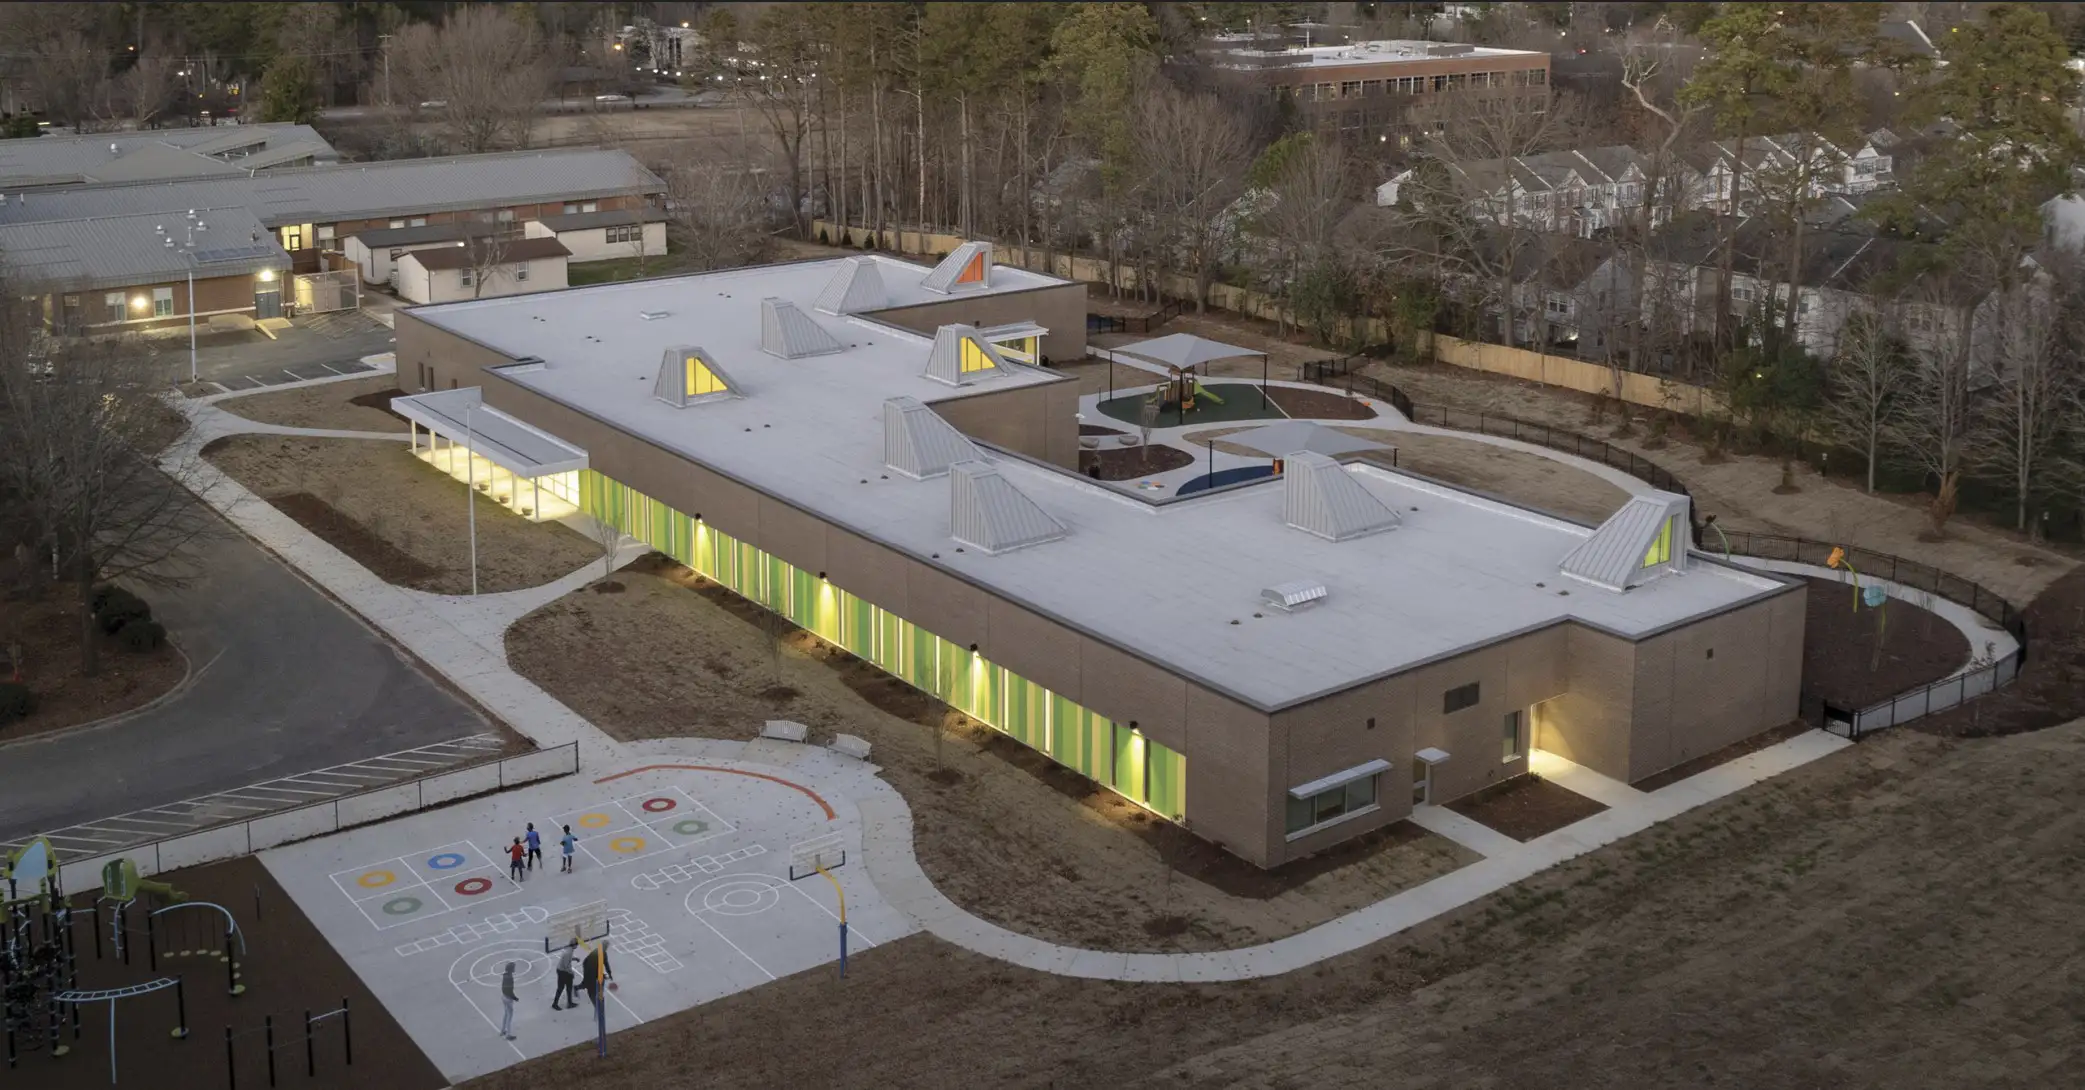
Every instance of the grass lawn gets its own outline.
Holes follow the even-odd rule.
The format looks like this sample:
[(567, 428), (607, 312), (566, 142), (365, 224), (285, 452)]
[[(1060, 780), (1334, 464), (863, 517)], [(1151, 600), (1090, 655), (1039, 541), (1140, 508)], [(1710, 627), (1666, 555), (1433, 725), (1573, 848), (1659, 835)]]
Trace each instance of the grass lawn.
[(577, 286), (656, 277), (688, 271), (685, 256), (676, 252), (660, 256), (619, 258), (568, 264), (567, 275), (569, 286)]
[(406, 421), (375, 403), (403, 394), (394, 375), (381, 376), (232, 398), (217, 404), (226, 411), (253, 421), (293, 427), (396, 433), (407, 432)]

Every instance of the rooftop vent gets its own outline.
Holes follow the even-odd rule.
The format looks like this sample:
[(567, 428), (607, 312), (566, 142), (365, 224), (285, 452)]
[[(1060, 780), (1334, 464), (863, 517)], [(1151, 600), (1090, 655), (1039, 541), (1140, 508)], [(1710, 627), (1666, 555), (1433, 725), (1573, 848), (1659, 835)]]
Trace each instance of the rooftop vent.
[(842, 350), (842, 345), (793, 303), (779, 298), (770, 297), (762, 300), (762, 350), (772, 355), (792, 359), (835, 353)]
[(654, 397), (676, 407), (684, 408), (699, 403), (743, 396), (737, 384), (715, 364), (714, 359), (705, 349), (695, 346), (676, 346), (665, 349), (655, 382)]
[(661, 320), (670, 316), (672, 312), (663, 310), (647, 310), (645, 311), (640, 311), (638, 316), (642, 320), (647, 322)]
[(1262, 589), (1261, 596), (1264, 604), (1285, 612), (1298, 612), (1312, 607), (1327, 597), (1327, 589), (1322, 583), (1310, 580), (1293, 580)]
[(945, 475), (954, 463), (981, 459), (981, 454), (973, 443), (927, 406), (910, 396), (887, 399), (883, 405), (885, 463), (891, 469), (912, 479), (925, 479)]
[(1344, 541), (1398, 527), (1401, 516), (1378, 499), (1334, 459), (1319, 453), (1299, 452), (1286, 458), (1284, 513), (1285, 524), (1331, 541)]
[(930, 379), (953, 386), (967, 385), (979, 379), (1003, 374), (1007, 365), (997, 352), (974, 327), (966, 325), (944, 325), (937, 330), (924, 375)]
[(875, 259), (863, 257), (847, 258), (817, 299), (813, 309), (837, 316), (860, 313), (882, 309), (888, 305), (888, 298)]
[(972, 460), (955, 463), (949, 468), (952, 490), (952, 535), (958, 542), (994, 555), (1055, 540), (1067, 534), (1066, 528), (1008, 481), (988, 462)]
[(1690, 502), (1686, 496), (1659, 491), (1633, 497), (1560, 562), (1562, 573), (1616, 593), (1683, 569), (1691, 535)]
[(990, 242), (972, 241), (961, 244), (939, 263), (922, 281), (922, 287), (940, 295), (983, 290), (989, 287), (991, 270), (993, 266), (993, 252)]

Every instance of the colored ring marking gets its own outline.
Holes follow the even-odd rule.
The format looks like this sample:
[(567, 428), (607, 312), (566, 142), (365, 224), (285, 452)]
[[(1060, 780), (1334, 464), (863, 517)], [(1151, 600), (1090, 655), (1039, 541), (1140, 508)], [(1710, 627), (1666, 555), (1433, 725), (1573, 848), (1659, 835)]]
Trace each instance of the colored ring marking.
[(610, 816), (604, 813), (596, 812), (590, 812), (581, 816), (577, 823), (583, 828), (595, 829), (607, 826), (612, 820)]
[(836, 820), (836, 813), (831, 805), (813, 790), (800, 784), (768, 774), (721, 767), (690, 764), (656, 764), (642, 766), (596, 779), (595, 784), (605, 784), (630, 776), (650, 771), (667, 770), (682, 770), (703, 771), (737, 775), (766, 780), (794, 789), (814, 801), (824, 813), (828, 821)]
[(491, 889), (493, 884), (489, 878), (479, 876), (465, 879), (457, 883), (453, 888), (456, 893), (466, 896), (474, 896), (485, 893)]
[(622, 854), (630, 854), (644, 850), (646, 843), (643, 837), (629, 836), (616, 838), (610, 841), (609, 847), (612, 851)]
[(709, 830), (709, 822), (696, 818), (690, 818), (679, 821), (672, 827), (674, 832), (684, 835), (698, 835)]
[(427, 860), (427, 865), (433, 869), (444, 870), (453, 869), (461, 865), (466, 861), (464, 856), (458, 853), (450, 852), (445, 852), (434, 855)]
[(389, 885), (396, 881), (396, 876), (392, 871), (383, 869), (376, 869), (364, 873), (356, 879), (357, 885), (366, 889), (378, 889)]
[(397, 916), (409, 915), (419, 910), (422, 906), (422, 902), (417, 898), (408, 895), (397, 897), (384, 903), (380, 908), (385, 914)]
[(656, 797), (645, 800), (642, 804), (644, 811), (655, 813), (662, 813), (673, 810), (677, 804), (674, 799), (662, 797)]

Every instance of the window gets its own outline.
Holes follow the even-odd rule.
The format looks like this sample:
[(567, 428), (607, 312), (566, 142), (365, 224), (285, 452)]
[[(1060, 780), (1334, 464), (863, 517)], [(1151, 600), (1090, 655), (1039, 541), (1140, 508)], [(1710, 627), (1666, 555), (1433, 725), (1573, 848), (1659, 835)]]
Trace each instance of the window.
[(1362, 83), (1364, 97), (1375, 97), (1383, 94), (1385, 80), (1369, 80)]
[(995, 365), (973, 339), (965, 338), (962, 343), (959, 369), (961, 373), (969, 373), (991, 369)]
[(104, 306), (109, 312), (120, 314), (125, 306), (125, 298), (122, 292), (112, 292), (104, 294)]
[(695, 397), (718, 393), (728, 392), (728, 388), (713, 374), (699, 358), (691, 355), (684, 359), (684, 389), (686, 397)]
[(475, 277), (474, 270), (468, 269), (464, 269), (459, 272), (461, 286), (470, 287), (474, 285)]
[(391, 229), (399, 229), (405, 227), (406, 225), (404, 220), (390, 220), (387, 225)]
[(402, 248), (391, 248), (389, 251), (389, 259), (395, 262), (407, 251)]
[(1675, 518), (1666, 519), (1645, 555), (1642, 567), (1649, 568), (1670, 562), (1672, 555), (1672, 543)]
[(1555, 296), (1551, 296), (1545, 299), (1545, 312), (1552, 317), (1564, 317), (1569, 315), (1571, 309), (1570, 300)]
[(589, 201), (582, 204), (580, 210), (585, 213), (592, 213), (598, 211), (598, 203)]
[(1480, 683), (1470, 683), (1444, 692), (1443, 706), (1444, 714), (1452, 713), (1477, 705), (1480, 699)]
[(282, 244), (285, 249), (293, 251), (304, 249), (302, 226), (290, 226), (282, 229)]
[(1529, 72), (1529, 81), (1531, 85), (1540, 86), (1546, 84), (1547, 70), (1536, 69)]
[(1362, 90), (1362, 81), (1343, 81), (1340, 85), (1340, 98), (1353, 98), (1360, 97)]
[(502, 209), (497, 212), (496, 217), (496, 221), (502, 223), (509, 223), (513, 221), (514, 217), (514, 212), (510, 209)]
[(169, 287), (162, 287), (153, 289), (152, 306), (153, 317), (163, 317), (170, 316), (173, 312), (173, 289)]
[(1303, 798), (1290, 797), (1287, 802), (1286, 833), (1293, 835), (1343, 816), (1359, 813), (1376, 806), (1379, 772), (1342, 784)]
[(641, 241), (642, 235), (642, 225), (627, 225), (610, 227), (605, 229), (605, 240), (608, 244), (629, 243), (636, 243)]
[(417, 227), (421, 227), (426, 226), (428, 221), (425, 217), (415, 217), (410, 220), (410, 226)]
[(1523, 711), (1517, 709), (1506, 714), (1503, 719), (1501, 739), (1502, 747), (1502, 763), (1517, 760), (1523, 756)]
[(517, 281), (527, 281), (529, 278), (529, 264), (525, 262), (513, 265), (513, 278)]
[(562, 205), (561, 214), (566, 215), (572, 215), (577, 213), (579, 206), (575, 203), (567, 203)]

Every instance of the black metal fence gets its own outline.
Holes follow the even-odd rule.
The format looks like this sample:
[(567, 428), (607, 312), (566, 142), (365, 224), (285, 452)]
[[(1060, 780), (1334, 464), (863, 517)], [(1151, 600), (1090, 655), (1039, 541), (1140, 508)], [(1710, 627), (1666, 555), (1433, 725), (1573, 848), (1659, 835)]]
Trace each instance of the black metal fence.
[(1190, 302), (1177, 299), (1166, 299), (1158, 309), (1141, 316), (1122, 316), (1106, 315), (1089, 312), (1086, 316), (1086, 326), (1088, 335), (1110, 333), (1148, 334), (1163, 326), (1169, 321), (1185, 312)]

